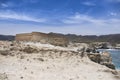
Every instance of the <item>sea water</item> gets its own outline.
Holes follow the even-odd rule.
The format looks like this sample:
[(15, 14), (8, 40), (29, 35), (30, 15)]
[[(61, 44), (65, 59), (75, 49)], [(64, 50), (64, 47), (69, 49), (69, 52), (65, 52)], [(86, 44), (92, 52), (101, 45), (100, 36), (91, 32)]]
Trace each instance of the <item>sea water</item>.
[(101, 52), (106, 51), (110, 52), (110, 53), (112, 57), (112, 61), (116, 68), (117, 69), (119, 69), (120, 71), (120, 50), (116, 49), (100, 49), (97, 51), (103, 51)]

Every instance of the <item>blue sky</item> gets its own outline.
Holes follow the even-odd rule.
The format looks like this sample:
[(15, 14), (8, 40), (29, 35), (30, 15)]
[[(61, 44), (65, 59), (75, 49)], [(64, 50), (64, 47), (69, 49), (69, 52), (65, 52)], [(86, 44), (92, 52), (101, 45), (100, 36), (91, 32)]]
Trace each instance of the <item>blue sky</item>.
[(69, 33), (73, 34), (90, 35), (96, 35), (111, 34), (120, 33), (120, 0), (0, 0), (0, 34), (14, 35), (17, 33), (23, 33), (35, 31), (42, 32), (46, 32), (46, 33), (50, 32), (54, 32), (67, 34)]

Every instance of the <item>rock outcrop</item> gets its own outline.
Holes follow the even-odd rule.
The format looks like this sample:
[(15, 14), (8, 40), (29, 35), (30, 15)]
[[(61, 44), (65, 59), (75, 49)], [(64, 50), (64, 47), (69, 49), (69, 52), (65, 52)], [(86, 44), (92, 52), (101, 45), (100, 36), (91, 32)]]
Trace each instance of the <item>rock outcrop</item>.
[(101, 53), (88, 53), (88, 57), (93, 61), (102, 65), (104, 65), (108, 67), (108, 68), (115, 69), (115, 66), (112, 62), (112, 58), (110, 54), (111, 53), (105, 52)]
[[(77, 50), (73, 48), (72, 49), (68, 47), (55, 46), (50, 44), (42, 44), (38, 42), (29, 42), (7, 41), (0, 41), (0, 80), (120, 80), (120, 78), (119, 73), (115, 70), (110, 69), (102, 65), (95, 63), (92, 61), (89, 60), (87, 56), (84, 56), (87, 54), (83, 54), (85, 50), (84, 49), (85, 45), (82, 49)], [(111, 60), (109, 60), (110, 55), (106, 53), (104, 53), (103, 61), (102, 62), (111, 62)], [(101, 63), (101, 55), (97, 55), (97, 59), (96, 57), (95, 60), (98, 59), (99, 63)], [(12, 56), (13, 54), (15, 56)], [(93, 58), (95, 56), (94, 54)], [(76, 44), (75, 46), (77, 46)], [(12, 55), (11, 54), (12, 52)]]
[(18, 34), (16, 34), (16, 36), (15, 40), (18, 41), (31, 41), (36, 42), (47, 43), (58, 46), (67, 46), (69, 42), (68, 39), (62, 36), (51, 34), (42, 33), (38, 32), (32, 32), (32, 33)]

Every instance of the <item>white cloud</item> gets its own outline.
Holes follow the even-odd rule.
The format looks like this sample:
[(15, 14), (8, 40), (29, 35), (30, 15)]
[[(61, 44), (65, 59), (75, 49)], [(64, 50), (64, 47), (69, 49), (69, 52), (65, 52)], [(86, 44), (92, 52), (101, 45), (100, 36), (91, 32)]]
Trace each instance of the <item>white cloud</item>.
[[(77, 13), (76, 14), (68, 17), (61, 21), (63, 22), (62, 25), (49, 25), (43, 24), (45, 25), (37, 24), (36, 25), (31, 23), (27, 24), (28, 23), (24, 24), (22, 24), (6, 23), (8, 24), (4, 23), (0, 24), (0, 34), (10, 34), (25, 33), (34, 31), (41, 32), (50, 32), (63, 33), (67, 34), (68, 33), (82, 35), (80, 34), (85, 35), (94, 35), (109, 34), (120, 33), (120, 19), (113, 18), (109, 19), (100, 19), (94, 18), (90, 16)], [(31, 21), (27, 19), (31, 19), (31, 17), (28, 18), (24, 17), (26, 18), (21, 18), (27, 21)], [(33, 21), (34, 20), (32, 17), (32, 21)], [(21, 20), (20, 18), (19, 20)], [(5, 16), (4, 17), (5, 19)], [(8, 19), (8, 16), (7, 17)], [(12, 18), (13, 20), (13, 17)]]
[[(90, 24), (82, 25), (70, 25), (58, 26), (54, 26), (56, 25), (52, 26), (48, 25), (47, 27), (45, 24), (43, 28), (43, 25), (27, 24), (21, 24), (7, 23), (8, 24), (4, 23), (6, 24), (0, 24), (0, 29), (1, 27), (0, 32), (0, 34), (13, 35), (20, 33), (28, 33), (34, 31), (40, 32), (44, 32), (48, 33), (49, 32), (62, 33), (66, 34), (70, 33), (71, 34), (86, 35), (98, 35), (111, 34), (120, 33), (120, 29), (119, 26), (115, 26), (114, 24), (114, 26), (110, 24), (111, 25), (107, 26), (105, 25), (100, 27), (95, 25)], [(114, 19), (113, 21), (115, 21)]]
[(4, 7), (8, 7), (8, 5), (4, 3), (1, 3), (1, 6)]
[(113, 16), (117, 16), (117, 13), (111, 12), (110, 15)]
[(46, 22), (46, 19), (41, 19), (43, 18), (40, 19), (29, 16), (28, 16), (24, 14), (20, 14), (8, 12), (1, 12), (0, 15), (0, 19), (12, 19), (26, 21), (39, 22)]
[(89, 23), (87, 24), (91, 23), (96, 24), (100, 24), (98, 25), (105, 23), (106, 21), (105, 20), (97, 19), (94, 18), (87, 15), (83, 15), (83, 14), (76, 13), (75, 15), (71, 16), (66, 19), (63, 20), (63, 23), (68, 24), (80, 24)]
[[(115, 25), (116, 23), (120, 25), (120, 19), (113, 18), (109, 19), (99, 19), (91, 17), (91, 16), (80, 14), (79, 15), (78, 13), (74, 15), (66, 18), (67, 19), (62, 20), (63, 23), (68, 24), (75, 24), (73, 25), (78, 24), (76, 25), (81, 24), (86, 24), (84, 23), (88, 24), (99, 25), (99, 26), (103, 25), (109, 25), (111, 22), (111, 24)], [(114, 15), (115, 15), (115, 14), (114, 13)], [(109, 23), (109, 24), (108, 24), (108, 23)]]
[(66, 18), (67, 19), (62, 20), (65, 25), (70, 27), (70, 26), (74, 27), (68, 30), (70, 30), (78, 34), (80, 33), (83, 34), (90, 34), (88, 35), (93, 34), (99, 34), (97, 35), (102, 34), (107, 34), (120, 33), (120, 27), (119, 29), (120, 25), (120, 20), (119, 18), (115, 18), (103, 19), (94, 18), (90, 16), (81, 14), (78, 14), (78, 13), (74, 15)]
[(88, 6), (95, 6), (97, 4), (90, 2), (84, 2), (81, 4)]

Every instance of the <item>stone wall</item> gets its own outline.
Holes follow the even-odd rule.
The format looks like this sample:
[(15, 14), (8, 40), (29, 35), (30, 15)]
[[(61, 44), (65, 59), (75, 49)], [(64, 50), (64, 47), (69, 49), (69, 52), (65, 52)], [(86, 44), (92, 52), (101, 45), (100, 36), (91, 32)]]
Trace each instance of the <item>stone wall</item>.
[(18, 34), (16, 34), (16, 39), (15, 37), (16, 41), (31, 41), (35, 42), (48, 43), (58, 46), (67, 46), (69, 42), (68, 39), (62, 36), (52, 34), (48, 34), (39, 32), (32, 32), (32, 33)]

